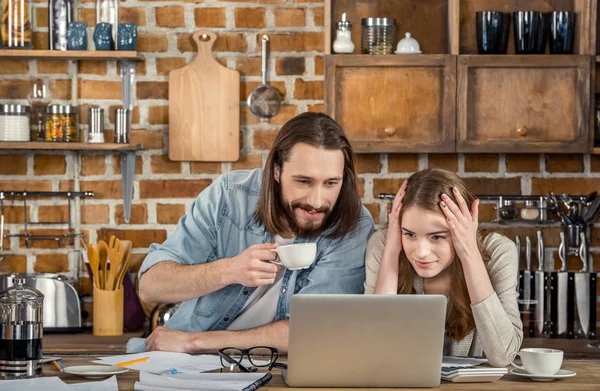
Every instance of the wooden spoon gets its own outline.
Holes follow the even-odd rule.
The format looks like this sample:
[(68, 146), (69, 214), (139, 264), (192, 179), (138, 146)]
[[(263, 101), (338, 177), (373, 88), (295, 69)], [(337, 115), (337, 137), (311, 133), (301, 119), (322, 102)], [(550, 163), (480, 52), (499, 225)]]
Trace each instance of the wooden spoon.
[(121, 241), (113, 236), (112, 235), (109, 241), (108, 251), (108, 255), (110, 259), (110, 266), (109, 275), (107, 279), (107, 289), (114, 291), (117, 280), (118, 271), (123, 259), (125, 252), (121, 245)]
[(108, 255), (107, 244), (103, 240), (99, 240), (97, 245), (99, 254), (100, 277), (100, 289), (106, 289), (107, 267), (107, 253)]
[(93, 244), (91, 243), (87, 245), (87, 255), (90, 265), (92, 272), (92, 276), (94, 284), (96, 288), (100, 289), (99, 266), (99, 255), (98, 248)]
[(130, 263), (130, 257), (132, 249), (132, 242), (128, 240), (122, 240), (121, 243), (121, 249), (124, 251), (123, 260), (117, 274), (117, 278), (114, 289), (117, 290), (122, 286), (123, 280), (129, 269)]

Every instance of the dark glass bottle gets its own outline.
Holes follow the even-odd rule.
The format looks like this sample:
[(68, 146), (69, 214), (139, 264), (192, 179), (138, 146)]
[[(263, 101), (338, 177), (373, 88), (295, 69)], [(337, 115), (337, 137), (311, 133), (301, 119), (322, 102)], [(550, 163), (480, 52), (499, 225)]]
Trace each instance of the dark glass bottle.
[(49, 21), (48, 25), (49, 31), (49, 50), (58, 50), (67, 51), (67, 31), (69, 23), (75, 21), (74, 14), (73, 0), (48, 0), (48, 15)]

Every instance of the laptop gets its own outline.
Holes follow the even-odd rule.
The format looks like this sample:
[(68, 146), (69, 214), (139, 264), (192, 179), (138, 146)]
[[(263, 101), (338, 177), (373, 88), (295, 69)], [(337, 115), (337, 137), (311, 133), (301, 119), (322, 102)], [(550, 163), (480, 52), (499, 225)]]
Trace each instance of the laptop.
[(440, 386), (445, 325), (446, 297), (442, 295), (365, 295), (343, 294), (298, 294), (291, 297), (288, 357), (288, 369), (284, 373), (284, 379), (290, 387), (435, 387)]

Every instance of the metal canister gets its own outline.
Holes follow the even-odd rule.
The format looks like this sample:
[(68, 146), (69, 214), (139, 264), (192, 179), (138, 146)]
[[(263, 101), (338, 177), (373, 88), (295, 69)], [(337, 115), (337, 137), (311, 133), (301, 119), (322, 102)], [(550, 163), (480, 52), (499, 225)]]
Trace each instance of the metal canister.
[(361, 53), (366, 54), (392, 54), (396, 38), (396, 22), (394, 18), (363, 18), (361, 21), (362, 30), (361, 31)]
[(93, 107), (89, 108), (88, 117), (88, 143), (104, 143), (104, 118), (103, 116), (105, 111), (101, 108)]
[(46, 125), (46, 141), (61, 142), (79, 142), (78, 115), (78, 108), (74, 106), (56, 105), (50, 105), (46, 107), (45, 127)]
[(129, 143), (130, 123), (130, 119), (131, 111), (127, 109), (123, 108), (119, 108), (115, 110), (115, 130), (114, 143)]

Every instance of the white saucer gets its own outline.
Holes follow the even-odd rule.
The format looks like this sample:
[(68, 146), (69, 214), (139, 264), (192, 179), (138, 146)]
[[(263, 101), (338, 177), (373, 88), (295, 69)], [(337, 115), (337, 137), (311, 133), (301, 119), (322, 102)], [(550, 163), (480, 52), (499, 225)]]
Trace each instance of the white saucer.
[(123, 368), (114, 366), (106, 365), (85, 365), (83, 366), (72, 366), (64, 368), (63, 371), (65, 373), (82, 376), (86, 378), (93, 379), (104, 378), (113, 375), (127, 372), (129, 368)]
[(569, 370), (560, 369), (556, 374), (552, 375), (547, 375), (531, 374), (521, 369), (515, 368), (510, 371), (510, 373), (519, 376), (530, 378), (536, 381), (551, 381), (557, 379), (565, 378), (575, 376), (577, 373)]
[(422, 51), (414, 52), (400, 52), (396, 51), (393, 53), (398, 54), (422, 54)]

